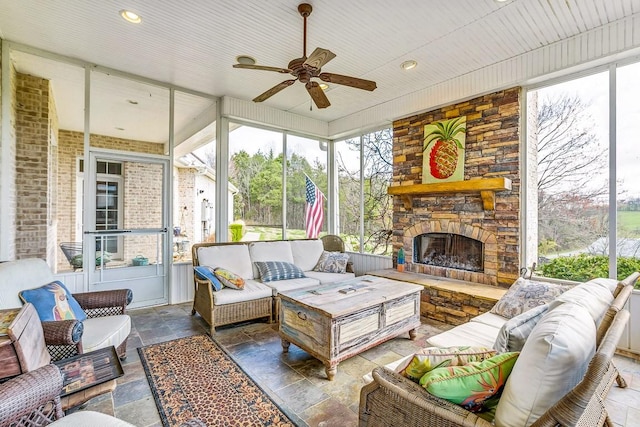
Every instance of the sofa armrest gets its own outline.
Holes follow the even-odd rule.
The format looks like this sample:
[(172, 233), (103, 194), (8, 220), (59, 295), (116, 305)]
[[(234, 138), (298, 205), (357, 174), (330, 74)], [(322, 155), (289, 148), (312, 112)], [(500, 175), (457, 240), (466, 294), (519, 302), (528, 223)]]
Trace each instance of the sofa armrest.
[(62, 345), (76, 345), (80, 342), (84, 328), (83, 323), (77, 320), (62, 320), (58, 321), (46, 321), (42, 323), (44, 338), (47, 345), (61, 346)]
[(430, 425), (447, 426), (465, 426), (490, 427), (492, 424), (459, 406), (430, 394), (417, 384), (384, 367), (377, 367), (372, 372), (373, 382), (363, 387), (361, 391), (360, 404), (360, 426), (367, 426), (369, 419), (375, 419), (378, 425), (393, 425), (401, 418), (404, 426), (426, 426)]
[(126, 308), (133, 298), (131, 289), (119, 289), (115, 290), (100, 291), (72, 294), (82, 308), (86, 312), (88, 317), (97, 317), (115, 315), (125, 314)]
[(55, 365), (49, 364), (14, 378), (0, 385), (0, 425), (31, 425), (36, 416), (45, 426), (44, 420), (54, 421), (64, 416), (61, 405), (60, 396), (63, 383), (63, 379), (59, 370)]

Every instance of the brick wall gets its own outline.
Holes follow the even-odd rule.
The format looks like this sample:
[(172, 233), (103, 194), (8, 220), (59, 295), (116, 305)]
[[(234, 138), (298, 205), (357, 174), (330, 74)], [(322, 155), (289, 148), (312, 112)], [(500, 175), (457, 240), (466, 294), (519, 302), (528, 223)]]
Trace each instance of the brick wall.
[[(495, 242), (496, 256), (491, 261), (490, 275), (482, 279), (482, 283), (510, 286), (519, 274), (520, 194), (519, 162), (520, 88), (512, 88), (395, 121), (393, 125), (394, 133), (393, 156), (393, 185), (422, 184), (422, 178), (424, 126), (435, 121), (454, 118), (465, 114), (467, 121), (464, 179), (498, 177), (506, 177), (512, 181), (512, 190), (497, 192), (495, 211), (485, 211), (479, 194), (467, 193), (414, 196), (411, 209), (406, 209), (400, 197), (394, 197), (394, 254), (403, 245), (406, 253), (407, 271), (416, 271), (423, 267), (412, 262), (411, 229), (424, 230), (423, 224), (436, 224), (444, 230), (450, 229), (454, 224), (457, 229), (478, 228), (488, 234), (486, 241)], [(437, 269), (429, 273), (451, 277), (446, 269)]]
[(48, 215), (51, 198), (48, 181), (50, 176), (49, 140), (50, 134), (49, 85), (48, 80), (17, 73), (16, 110), (16, 190), (17, 197), (16, 210), (16, 259), (35, 257), (47, 259), (49, 217)]

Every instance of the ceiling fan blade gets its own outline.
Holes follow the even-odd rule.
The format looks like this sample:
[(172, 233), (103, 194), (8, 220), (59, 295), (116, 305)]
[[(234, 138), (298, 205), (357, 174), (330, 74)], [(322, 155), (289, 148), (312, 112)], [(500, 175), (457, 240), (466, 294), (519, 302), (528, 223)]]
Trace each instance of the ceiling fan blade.
[(233, 68), (251, 69), (258, 70), (273, 71), (281, 73), (289, 73), (292, 71), (289, 69), (276, 67), (266, 66), (257, 65), (245, 64), (233, 64)]
[(308, 82), (305, 86), (307, 90), (317, 107), (317, 108), (321, 109), (330, 106), (330, 103), (323, 90), (322, 90), (317, 82)]
[(297, 80), (293, 79), (287, 80), (282, 82), (275, 86), (269, 89), (257, 97), (252, 100), (255, 102), (262, 102), (279, 92), (285, 88), (291, 85)]
[(320, 48), (316, 48), (312, 53), (306, 60), (303, 64), (319, 69), (331, 60), (337, 56), (330, 51), (326, 49)]
[(352, 87), (365, 90), (372, 91), (377, 88), (376, 82), (368, 80), (342, 75), (330, 73), (320, 73), (318, 76), (320, 79), (326, 82), (349, 86)]

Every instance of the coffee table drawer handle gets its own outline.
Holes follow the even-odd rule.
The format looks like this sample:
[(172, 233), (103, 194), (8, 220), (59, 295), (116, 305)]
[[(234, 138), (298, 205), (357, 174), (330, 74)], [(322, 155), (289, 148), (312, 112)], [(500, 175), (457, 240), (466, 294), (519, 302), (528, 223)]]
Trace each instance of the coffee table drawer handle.
[(300, 319), (303, 320), (307, 320), (307, 314), (299, 311), (297, 314)]

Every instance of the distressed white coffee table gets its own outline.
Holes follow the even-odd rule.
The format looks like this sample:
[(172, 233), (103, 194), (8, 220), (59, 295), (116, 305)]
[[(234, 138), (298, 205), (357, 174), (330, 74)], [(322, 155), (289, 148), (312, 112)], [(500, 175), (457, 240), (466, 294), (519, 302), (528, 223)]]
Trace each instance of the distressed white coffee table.
[(278, 296), (280, 300), (280, 321), (279, 330), (282, 341), (283, 352), (288, 352), (290, 343), (293, 343), (324, 363), (327, 377), (332, 380), (336, 373), (339, 362), (404, 333), (408, 332), (410, 339), (415, 339), (415, 330), (420, 324), (420, 292), (423, 286), (367, 275), (345, 281), (317, 287), (282, 292)]

